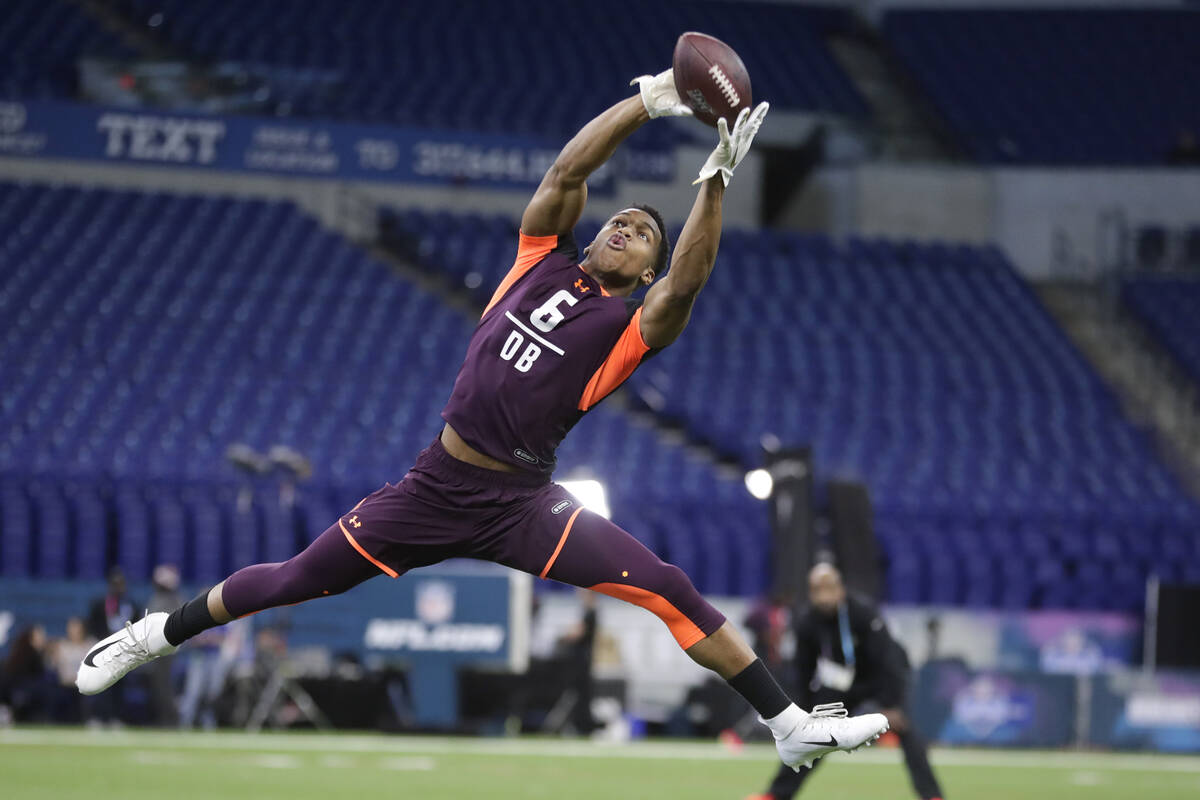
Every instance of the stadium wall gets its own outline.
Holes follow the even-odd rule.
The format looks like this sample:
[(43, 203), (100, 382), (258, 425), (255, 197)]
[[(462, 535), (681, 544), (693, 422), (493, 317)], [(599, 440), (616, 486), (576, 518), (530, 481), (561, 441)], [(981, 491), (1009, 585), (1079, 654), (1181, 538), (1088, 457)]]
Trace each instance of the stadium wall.
[(786, 210), (782, 220), (784, 226), (843, 235), (852, 234), (924, 240), (937, 239), (978, 244), (995, 243), (1003, 249), (1027, 278), (1034, 279), (1091, 277), (1110, 265), (1119, 257), (1122, 233), (1144, 224), (1183, 226), (1197, 223), (1200, 206), (1200, 169), (1138, 169), (984, 168), (913, 165), (868, 164), (856, 167), (835, 167), (818, 171)]

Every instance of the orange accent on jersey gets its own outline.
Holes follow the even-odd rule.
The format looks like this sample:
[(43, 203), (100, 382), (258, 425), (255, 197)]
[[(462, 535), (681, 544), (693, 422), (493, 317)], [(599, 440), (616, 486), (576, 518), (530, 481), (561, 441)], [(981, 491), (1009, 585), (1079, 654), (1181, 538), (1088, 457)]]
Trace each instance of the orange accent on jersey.
[(352, 546), (366, 559), (377, 567), (391, 578), (398, 578), (398, 573), (369, 554), (357, 541), (350, 533), (339, 518), (338, 524), (345, 537)]
[(531, 269), (536, 264), (548, 255), (558, 245), (558, 236), (529, 236), (520, 231), (518, 251), (514, 264), (495, 291), (483, 313), (484, 316), (505, 295), (512, 285)]
[[(599, 286), (602, 296), (606, 297), (610, 297), (612, 295), (601, 285)], [(581, 271), (582, 271), (586, 274), (588, 274), (581, 265), (577, 265)]]
[(539, 578), (545, 578), (559, 555), (569, 535), (571, 529), (576, 518), (583, 509), (581, 506), (570, 516), (558, 543), (554, 551), (539, 575)]
[(578, 278), (573, 285), (575, 289), (581, 292), (586, 292), (590, 290), (589, 286), (585, 285), (582, 278)]
[(645, 342), (640, 331), (640, 322), (642, 311), (640, 306), (635, 312), (627, 327), (605, 360), (595, 372), (585, 388), (578, 405), (579, 410), (586, 411), (608, 395), (632, 374), (650, 348)]
[(706, 636), (697, 625), (689, 619), (664, 597), (648, 590), (639, 587), (614, 583), (600, 583), (587, 588), (647, 609), (664, 621), (681, 648), (686, 650)]

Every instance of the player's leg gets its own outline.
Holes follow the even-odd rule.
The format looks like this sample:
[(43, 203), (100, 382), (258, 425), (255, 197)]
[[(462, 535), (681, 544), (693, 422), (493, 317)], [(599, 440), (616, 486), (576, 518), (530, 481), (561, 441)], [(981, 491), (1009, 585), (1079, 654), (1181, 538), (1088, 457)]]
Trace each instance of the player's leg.
[(341, 520), (319, 535), (305, 550), (285, 562), (257, 564), (240, 569), (223, 581), (172, 612), (165, 621), (164, 636), (174, 647), (207, 629), (267, 609), (342, 593), (370, 578), (382, 574), (380, 568), (362, 556), (342, 530)]
[[(811, 766), (801, 766), (797, 771), (784, 765), (777, 770), (765, 794), (749, 796), (746, 800), (791, 800), (799, 791), (813, 769), (819, 765), (820, 760), (813, 762)], [(812, 702), (831, 703), (841, 702), (851, 707), (855, 705), (852, 698), (841, 692), (834, 692), (827, 689), (822, 689), (812, 698)]]
[(842, 708), (817, 707), (811, 715), (796, 707), (735, 628), (699, 594), (682, 570), (664, 562), (620, 527), (598, 515), (577, 506), (565, 521), (553, 514), (554, 507), (562, 510), (562, 500), (578, 501), (557, 487), (563, 499), (551, 504), (552, 497), (540, 497), (532, 504), (533, 512), (527, 519), (529, 537), (521, 537), (532, 544), (547, 542), (547, 532), (558, 533), (551, 555), (539, 569), (528, 550), (519, 554), (510, 565), (556, 580), (607, 594), (650, 610), (665, 622), (681, 648), (698, 663), (720, 675), (751, 704), (771, 730), (784, 763), (795, 768), (836, 749), (851, 750), (868, 743), (888, 728), (882, 714), (848, 718)]
[(915, 791), (922, 800), (937, 800), (943, 796), (938, 782), (929, 763), (927, 744), (923, 737), (909, 721), (906, 714), (903, 724), (894, 726), (898, 737), (912, 784)]
[(202, 631), (264, 609), (341, 593), (382, 572), (394, 578), (405, 571), (456, 556), (467, 554), (480, 515), (495, 508), (496, 494), (488, 484), (481, 486), (469, 479), (490, 476), (489, 471), (457, 462), (436, 441), (418, 456), (415, 465), (397, 485), (387, 484), (366, 498), (299, 554), (286, 562), (248, 566), (170, 614), (151, 614), (101, 642), (83, 660), (76, 684), (85, 695), (100, 692), (143, 663), (175, 650), (179, 644)]
[(224, 624), (235, 618), (273, 607), (341, 593), (380, 573), (380, 568), (362, 555), (343, 532), (340, 521), (323, 533), (303, 551), (285, 562), (253, 565), (242, 569), (169, 614), (162, 612), (150, 614), (100, 642), (85, 657), (77, 673), (76, 685), (83, 694), (93, 694), (103, 691), (137, 666), (174, 651), (183, 642), (207, 629)]
[(797, 771), (785, 765), (780, 765), (766, 793), (759, 795), (750, 796), (745, 800), (791, 800), (799, 791), (813, 770), (820, 764), (819, 759), (811, 767), (803, 766)]

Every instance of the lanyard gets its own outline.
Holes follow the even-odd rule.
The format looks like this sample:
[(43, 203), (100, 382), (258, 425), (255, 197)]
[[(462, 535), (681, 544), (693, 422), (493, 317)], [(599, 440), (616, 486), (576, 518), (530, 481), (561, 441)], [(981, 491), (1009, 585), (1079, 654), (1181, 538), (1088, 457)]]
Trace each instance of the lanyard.
[(844, 601), (839, 604), (838, 613), (838, 618), (842, 647), (846, 667), (853, 667), (855, 664), (855, 654), (848, 616), (847, 603)]

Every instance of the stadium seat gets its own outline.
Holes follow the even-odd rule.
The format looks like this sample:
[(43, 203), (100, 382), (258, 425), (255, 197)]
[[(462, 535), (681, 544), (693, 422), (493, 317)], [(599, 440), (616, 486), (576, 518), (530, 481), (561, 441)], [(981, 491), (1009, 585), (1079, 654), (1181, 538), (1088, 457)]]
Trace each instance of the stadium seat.
[(1200, 276), (1167, 276), (1141, 275), (1126, 280), (1122, 285), (1121, 294), (1125, 307), (1175, 360), (1181, 370), (1200, 383)]
[(890, 9), (881, 28), (890, 47), (931, 101), (967, 155), (987, 163), (1057, 164), (1163, 164), (1179, 131), (1200, 129), (1200, 64), (1195, 57), (1200, 17), (1192, 8), (988, 9)]
[[(263, 0), (250, 6), (233, 0), (122, 0), (124, 16), (139, 23), (157, 12), (162, 24), (144, 30), (165, 45), (198, 62), (243, 64), (268, 78), (269, 89), (263, 110), (277, 116), (291, 115), (559, 137), (575, 132), (597, 109), (626, 95), (629, 77), (662, 69), (680, 32), (711, 29), (713, 18), (722, 18), (721, 36), (743, 56), (754, 79), (754, 92), (782, 108), (809, 109), (862, 117), (868, 108), (825, 44), (827, 34), (849, 28), (852, 18), (846, 10), (759, 2), (744, 3), (732, 18), (721, 3), (666, 0), (639, 6), (639, 34), (631, 39), (612, 23), (607, 8), (576, 3), (567, 14), (554, 0), (468, 0), (452, 4), (381, 4), (368, 0)], [(631, 139), (632, 145), (661, 150), (681, 136), (673, 126), (649, 126)], [(562, 86), (571, 86), (572, 98), (589, 98), (587, 103), (546, 102), (562, 93)], [(575, 41), (586, 36), (591, 45), (588, 58), (577, 58)]]
[[(248, 562), (285, 560), (381, 483), (400, 480), (416, 453), (432, 441), (473, 323), (289, 204), (267, 201), (0, 183), (0, 210), (21, 208), (23, 214), (0, 214), (0, 236), (10, 268), (0, 298), (0, 381), (0, 474), (14, 474), (0, 483), (0, 571), (11, 576), (100, 577), (112, 561), (133, 580), (146, 579), (157, 562), (175, 563), (188, 581), (214, 582)], [(699, 571), (693, 576), (705, 590), (741, 594), (761, 592), (765, 578), (766, 515), (740, 484), (623, 414), (601, 405), (578, 426), (560, 452), (560, 477), (595, 476), (608, 486), (616, 517), (655, 547), (679, 551)], [(235, 442), (261, 450), (285, 443), (311, 458), (315, 472), (292, 509), (281, 507), (278, 480), (244, 478), (226, 461), (225, 450)], [(515, 228), (506, 219), (445, 217), (434, 226), (452, 242), (462, 228), (494, 235), (474, 257), (502, 265)], [(655, 507), (657, 523), (643, 524), (642, 511)], [(38, 315), (53, 301), (56, 311), (48, 323)], [(749, 543), (749, 554), (732, 556), (736, 542)], [(32, 475), (72, 476), (69, 484)], [(701, 505), (709, 511), (698, 521), (689, 512)]]
[[(897, 601), (1012, 607), (1077, 602), (1053, 586), (1064, 581), (1086, 584), (1128, 554), (1150, 554), (1159, 509), (1178, 506), (1186, 519), (1199, 519), (1195, 504), (1157, 457), (1146, 435), (1129, 424), (1116, 401), (996, 248), (855, 238), (842, 242), (819, 236), (730, 230), (724, 233), (719, 264), (692, 316), (690, 333), (634, 374), (630, 385), (644, 407), (748, 468), (760, 464), (762, 435), (813, 447), (820, 478), (850, 476), (867, 482), (875, 505), (877, 530), (886, 556), (888, 596)], [(482, 283), (472, 295), (482, 305), (511, 260), (516, 225), (512, 219), (386, 211), (390, 230), (420, 266), (470, 291), (457, 260), (464, 253), (487, 253)], [(1108, 594), (1088, 589), (1087, 601), (1103, 608), (1129, 602), (1130, 592)], [(664, 531), (664, 548), (706, 570), (698, 555)], [(604, 445), (582, 438), (564, 444), (564, 454)], [(589, 239), (598, 222), (582, 222), (576, 238)], [(1081, 579), (1062, 568), (1082, 565)], [(1144, 579), (1148, 565), (1134, 560), (1139, 575)], [(678, 486), (681, 473), (664, 479)]]
[(100, 55), (119, 59), (133, 56), (135, 52), (76, 4), (62, 0), (5, 0), (3, 17), (0, 21), (0, 98), (23, 99), (73, 98), (77, 90), (78, 59), (90, 55)]

